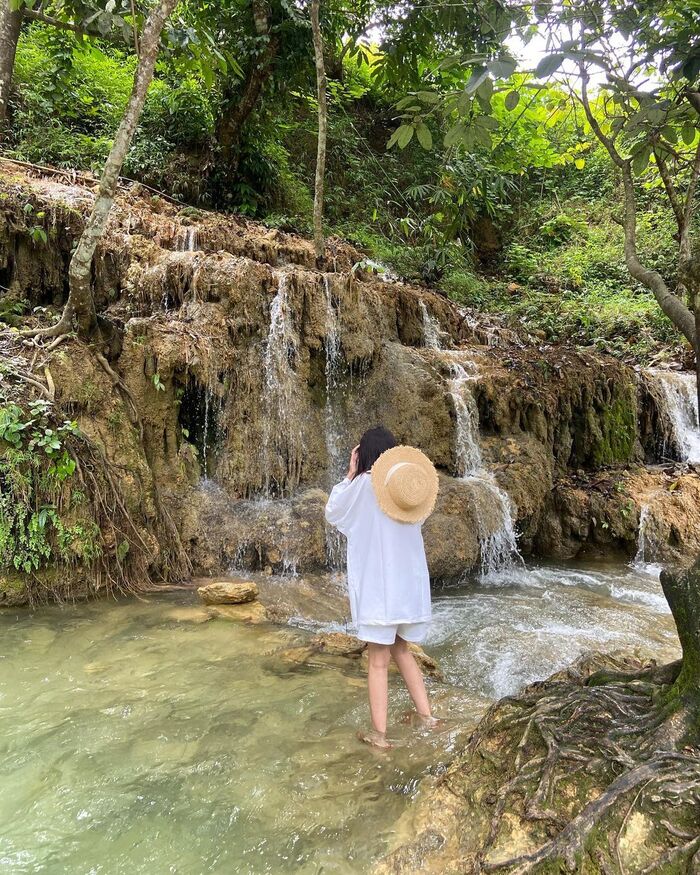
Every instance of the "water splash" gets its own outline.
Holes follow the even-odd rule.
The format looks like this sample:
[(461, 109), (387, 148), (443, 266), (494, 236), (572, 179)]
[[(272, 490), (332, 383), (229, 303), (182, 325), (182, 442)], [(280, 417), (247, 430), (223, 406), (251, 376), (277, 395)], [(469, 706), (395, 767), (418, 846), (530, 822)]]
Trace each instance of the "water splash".
[(289, 276), (281, 271), (278, 275), (278, 289), (270, 307), (270, 325), (264, 351), (263, 362), (264, 404), (265, 410), (263, 436), (264, 494), (269, 497), (275, 489), (283, 492), (285, 487), (299, 482), (303, 452), (301, 421), (298, 408), (301, 389), (295, 368), (298, 351), (299, 339), (295, 328), (289, 295)]
[(672, 439), (681, 461), (691, 463), (700, 463), (700, 428), (698, 420), (698, 405), (696, 379), (694, 373), (654, 369), (649, 372), (660, 388), (665, 402), (665, 411), (671, 426)]
[(438, 350), (443, 348), (441, 338), (442, 333), (439, 321), (429, 313), (424, 301), (420, 298), (419, 305), (422, 315), (424, 347)]

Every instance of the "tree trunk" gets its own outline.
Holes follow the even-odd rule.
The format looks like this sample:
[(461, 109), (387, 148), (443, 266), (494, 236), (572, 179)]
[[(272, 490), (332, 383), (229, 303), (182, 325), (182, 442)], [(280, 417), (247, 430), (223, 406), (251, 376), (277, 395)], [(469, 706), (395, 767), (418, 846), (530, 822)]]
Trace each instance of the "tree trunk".
[(691, 568), (681, 571), (661, 571), (661, 584), (674, 618), (682, 648), (682, 668), (673, 688), (680, 701), (694, 711), (696, 720), (700, 719), (700, 557)]
[(88, 337), (93, 333), (97, 322), (94, 300), (92, 292), (92, 261), (98, 243), (103, 235), (113, 203), (120, 171), (129, 148), (145, 102), (147, 91), (152, 79), (163, 27), (178, 0), (161, 0), (149, 16), (143, 31), (140, 47), (141, 53), (135, 74), (133, 86), (125, 112), (116, 134), (100, 180), (96, 199), (91, 212), (70, 263), (69, 272), (69, 296), (61, 320), (52, 332), (56, 334), (69, 329), (75, 319), (80, 336)]
[(7, 124), (9, 111), (9, 98), (12, 85), (15, 57), (23, 16), (23, 9), (11, 10), (10, 5), (10, 0), (0, 0), (0, 142), (2, 141), (5, 128)]
[(323, 41), (320, 25), (319, 15), (320, 11), (320, 0), (311, 0), (311, 22), (316, 70), (318, 109), (318, 131), (313, 218), (314, 232), (314, 243), (316, 258), (322, 260), (324, 253), (323, 216), (323, 206), (327, 129), (327, 110), (326, 91), (327, 87), (323, 53)]
[(271, 75), (279, 46), (279, 40), (272, 36), (264, 51), (253, 63), (249, 69), (240, 96), (234, 101), (229, 99), (222, 114), (217, 131), (217, 141), (220, 147), (222, 157), (225, 163), (230, 165), (234, 159), (234, 151), (239, 141), (242, 128), (257, 104), (265, 84)]
[(696, 349), (696, 339), (695, 316), (688, 306), (679, 298), (670, 291), (663, 278), (657, 271), (646, 269), (639, 261), (636, 243), (636, 201), (630, 161), (625, 161), (621, 167), (625, 198), (624, 230), (625, 234), (624, 250), (626, 263), (631, 276), (650, 290), (664, 313), (692, 345)]
[(253, 25), (258, 38), (267, 40), (263, 51), (252, 61), (239, 97), (234, 102), (229, 96), (217, 129), (217, 138), (223, 159), (230, 169), (235, 169), (234, 151), (239, 141), (243, 126), (257, 104), (265, 84), (272, 72), (279, 47), (279, 37), (270, 34), (270, 8), (267, 0), (252, 0)]

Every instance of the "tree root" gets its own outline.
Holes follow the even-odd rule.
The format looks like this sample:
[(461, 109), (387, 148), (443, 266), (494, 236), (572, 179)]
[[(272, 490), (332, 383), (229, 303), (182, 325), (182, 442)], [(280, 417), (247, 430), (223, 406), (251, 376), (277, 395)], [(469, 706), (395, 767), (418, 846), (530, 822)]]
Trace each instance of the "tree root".
[[(467, 745), (466, 756), (488, 755), (498, 771), (510, 763), (507, 778), (495, 794), (496, 799), (487, 834), (474, 861), (475, 873), (503, 871), (520, 875), (554, 863), (573, 871), (579, 865), (591, 833), (603, 823), (622, 817), (610, 838), (611, 860), (598, 848), (596, 862), (599, 871), (625, 873), (618, 844), (632, 812), (649, 807), (654, 821), (662, 803), (676, 810), (700, 799), (700, 757), (695, 749), (675, 750), (670, 735), (666, 746), (658, 729), (667, 717), (652, 704), (651, 690), (634, 687), (640, 676), (663, 683), (677, 671), (676, 665), (623, 674), (616, 672), (614, 682), (605, 681), (597, 672), (597, 684), (589, 686), (583, 677), (532, 685), (519, 697), (492, 707)], [(542, 822), (550, 838), (534, 851), (498, 861), (486, 859), (498, 841), (506, 810), (527, 821)], [(593, 775), (603, 791), (572, 817), (555, 808), (557, 783), (580, 771)], [(663, 853), (646, 871), (650, 875), (671, 860), (700, 858), (700, 837), (661, 822), (682, 843)], [(449, 774), (445, 776), (449, 790), (459, 795), (459, 781)], [(636, 794), (621, 816), (620, 802), (636, 789)], [(500, 754), (490, 752), (503, 741), (507, 745)], [(484, 740), (489, 739), (488, 749), (481, 749)], [(512, 731), (522, 726), (521, 735)]]

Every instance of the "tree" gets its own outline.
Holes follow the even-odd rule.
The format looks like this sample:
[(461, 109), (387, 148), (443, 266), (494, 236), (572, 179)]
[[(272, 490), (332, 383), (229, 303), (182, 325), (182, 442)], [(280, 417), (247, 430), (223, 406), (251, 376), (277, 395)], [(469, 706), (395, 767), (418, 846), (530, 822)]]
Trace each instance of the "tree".
[(318, 129), (313, 218), (315, 255), (317, 259), (322, 259), (324, 253), (323, 214), (324, 182), (327, 132), (327, 107), (326, 90), (327, 86), (323, 54), (323, 39), (319, 22), (320, 0), (311, 0), (311, 21), (315, 59), (318, 109)]
[[(508, 136), (510, 126), (494, 114), (493, 95), (504, 91), (506, 108), (516, 119), (536, 100), (545, 80), (559, 76), (572, 104), (581, 108), (588, 128), (581, 127), (581, 136), (593, 136), (605, 150), (621, 178), (625, 261), (630, 275), (652, 293), (659, 306), (694, 349), (700, 403), (700, 246), (695, 221), (700, 158), (700, 45), (697, 40), (700, 12), (694, 6), (681, 15), (676, 4), (642, 0), (568, 0), (564, 3), (534, 2), (531, 17), (522, 18), (523, 9), (493, 11), (487, 25), (504, 41), (516, 31), (525, 42), (535, 30), (547, 32), (548, 52), (533, 71), (513, 80), (517, 64), (504, 45), (495, 44), (473, 52), (460, 52), (442, 60), (441, 67), (456, 71), (453, 78), (434, 79), (435, 86), (411, 93), (396, 104), (403, 114), (388, 144), (404, 149), (415, 136), (424, 148), (432, 148), (432, 139), (425, 134), (430, 122), (445, 127), (444, 146), (494, 148)], [(643, 185), (658, 187), (675, 219), (677, 256), (675, 273), (664, 276), (652, 266), (642, 263), (637, 245), (637, 207)], [(667, 574), (664, 587), (685, 651), (680, 683), (685, 690), (697, 671), (697, 625), (700, 596), (700, 573), (682, 578)], [(597, 94), (591, 95), (593, 73), (598, 79)], [(677, 697), (674, 704), (684, 708), (682, 697)]]
[(24, 332), (24, 336), (56, 337), (69, 332), (75, 322), (80, 336), (89, 338), (97, 329), (97, 317), (92, 290), (92, 262), (96, 248), (104, 233), (115, 195), (120, 171), (129, 148), (145, 102), (147, 91), (152, 79), (159, 48), (161, 34), (166, 21), (179, 0), (160, 0), (149, 16), (140, 39), (140, 55), (129, 100), (104, 167), (95, 201), (69, 266), (69, 295), (61, 317), (56, 324), (46, 329)]
[(102, 39), (122, 45), (138, 47), (138, 34), (139, 19), (130, 0), (123, 0), (118, 4), (113, 0), (96, 4), (79, 0), (55, 3), (55, 9), (51, 2), (41, 4), (37, 10), (29, 0), (0, 0), (0, 139), (7, 124), (9, 112), (9, 98), (12, 85), (15, 59), (22, 26), (25, 20), (39, 22), (61, 30), (69, 31), (82, 38), (89, 37)]
[(0, 0), (0, 141), (7, 122), (9, 102), (17, 46), (19, 39), (22, 22), (22, 10), (13, 8), (10, 0)]

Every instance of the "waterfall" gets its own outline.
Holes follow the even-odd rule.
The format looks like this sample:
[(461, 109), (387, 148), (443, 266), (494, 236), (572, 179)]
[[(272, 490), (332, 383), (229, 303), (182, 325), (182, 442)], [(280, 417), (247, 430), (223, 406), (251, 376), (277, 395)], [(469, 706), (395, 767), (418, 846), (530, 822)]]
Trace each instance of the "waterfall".
[(651, 500), (643, 504), (640, 513), (637, 541), (637, 551), (631, 566), (648, 573), (658, 575), (662, 566), (656, 562), (658, 551), (658, 537), (654, 531), (654, 517), (652, 511), (653, 495)]
[(648, 553), (650, 554), (648, 539), (648, 528), (650, 516), (650, 505), (646, 502), (642, 507), (640, 514), (637, 545), (637, 552), (634, 559), (633, 565), (644, 566), (651, 557)]
[[(341, 429), (339, 402), (340, 398), (339, 374), (341, 362), (340, 329), (339, 312), (333, 298), (331, 277), (325, 273), (323, 280), (326, 307), (325, 362), (326, 397), (324, 416), (324, 432), (328, 461), (328, 481), (327, 485), (329, 490), (342, 478), (345, 460), (341, 455), (343, 444)], [(343, 539), (337, 529), (326, 524), (326, 556), (328, 566), (335, 571), (343, 566), (345, 560)]]
[(280, 272), (278, 276), (278, 289), (270, 307), (270, 325), (264, 350), (263, 363), (264, 414), (263, 431), (264, 493), (270, 497), (274, 480), (279, 490), (283, 490), (286, 483), (298, 483), (303, 452), (301, 421), (298, 408), (300, 403), (301, 389), (295, 369), (296, 357), (298, 353), (298, 337), (294, 324), (289, 297), (289, 279), (287, 274)]
[(436, 350), (442, 348), (441, 337), (441, 331), (439, 321), (433, 316), (429, 312), (422, 298), (420, 298), (419, 305), (422, 316), (424, 346)]
[[(458, 476), (472, 487), (480, 497), (479, 522), (479, 536), (481, 559), (481, 573), (484, 577), (508, 567), (520, 559), (510, 498), (498, 485), (493, 475), (484, 466), (478, 438), (479, 426), (478, 412), (471, 388), (477, 377), (476, 366), (470, 362), (472, 374), (460, 363), (451, 361), (452, 377), (449, 382), (448, 389), (453, 401), (456, 415), (455, 444), (456, 470)], [(487, 515), (484, 503), (491, 504), (491, 513)]]
[(182, 237), (180, 237), (178, 249), (181, 251), (194, 252), (197, 246), (197, 227), (193, 225), (191, 226), (187, 226), (183, 229), (184, 231)]
[[(521, 561), (510, 498), (498, 485), (493, 474), (484, 467), (479, 440), (479, 412), (471, 389), (479, 376), (474, 362), (462, 363), (456, 360), (456, 351), (443, 351), (443, 355), (449, 364), (451, 376), (448, 382), (448, 391), (452, 399), (456, 416), (455, 437), (455, 466), (457, 476), (472, 489), (479, 504), (478, 520), (482, 578), (514, 565), (514, 561)], [(429, 314), (422, 299), (420, 305), (423, 317), (425, 347), (441, 350), (439, 323)]]
[(700, 463), (700, 429), (698, 421), (698, 405), (696, 379), (694, 373), (665, 370), (650, 370), (649, 372), (660, 387), (665, 404), (665, 411), (671, 426), (672, 438), (681, 461), (689, 463)]
[(479, 421), (477, 407), (470, 386), (476, 379), (476, 369), (473, 363), (469, 363), (472, 370), (471, 375), (463, 365), (457, 362), (451, 362), (451, 368), (452, 376), (448, 384), (448, 390), (453, 401), (456, 417), (455, 450), (457, 475), (462, 478), (473, 474), (482, 468), (482, 458), (478, 438)]

